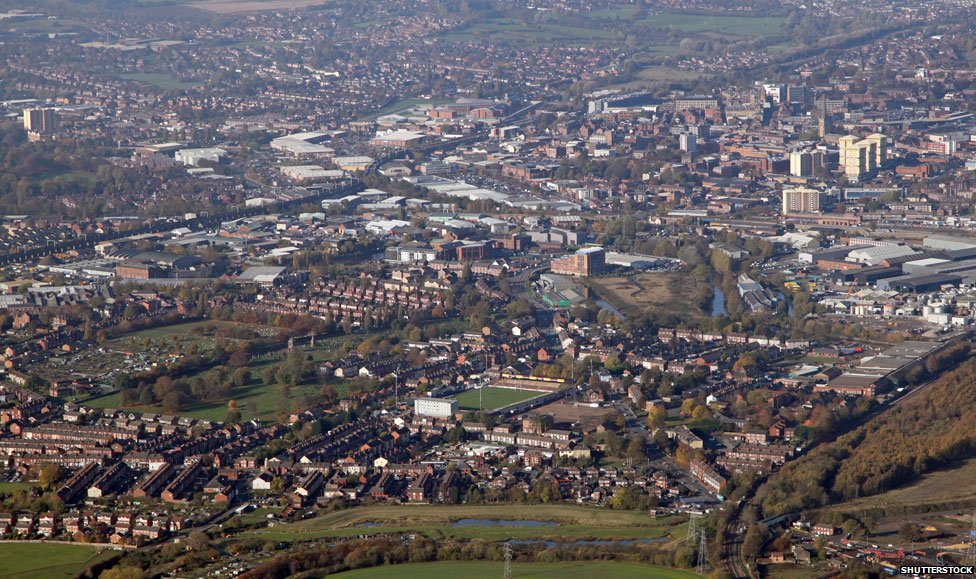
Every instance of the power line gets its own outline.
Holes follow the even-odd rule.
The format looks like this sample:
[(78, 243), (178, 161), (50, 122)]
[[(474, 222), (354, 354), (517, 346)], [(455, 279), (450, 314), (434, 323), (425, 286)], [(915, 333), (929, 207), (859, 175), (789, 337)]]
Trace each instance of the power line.
[(689, 522), (686, 538), (686, 542), (691, 545), (694, 545), (694, 543), (697, 539), (698, 531), (698, 526), (699, 515), (696, 513), (692, 513)]
[(513, 553), (512, 552), (512, 546), (511, 542), (506, 542), (504, 546), (504, 554), (505, 558), (504, 565), (504, 579), (513, 579), (513, 574), (511, 565)]
[(707, 540), (704, 528), (700, 528), (699, 531), (698, 552), (696, 570), (698, 574), (703, 575), (708, 566), (707, 549)]
[[(974, 511), (972, 518), (971, 528), (969, 540), (969, 545), (966, 552), (966, 564), (970, 566), (976, 566), (976, 511)], [(976, 577), (976, 569), (974, 569), (972, 576)]]

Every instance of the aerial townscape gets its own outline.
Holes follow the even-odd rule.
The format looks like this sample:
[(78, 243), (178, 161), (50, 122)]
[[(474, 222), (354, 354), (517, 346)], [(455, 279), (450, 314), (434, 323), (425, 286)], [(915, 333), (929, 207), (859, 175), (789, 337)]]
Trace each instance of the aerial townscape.
[(976, 576), (976, 0), (0, 0), (0, 579), (286, 578), (827, 579)]

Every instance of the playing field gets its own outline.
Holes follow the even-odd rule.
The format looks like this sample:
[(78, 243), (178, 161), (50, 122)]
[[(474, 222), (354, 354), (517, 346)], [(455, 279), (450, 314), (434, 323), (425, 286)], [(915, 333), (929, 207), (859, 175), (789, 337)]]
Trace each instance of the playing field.
[(325, 3), (330, 0), (201, 0), (203, 1), (188, 3), (187, 6), (221, 14), (231, 14), (245, 12), (273, 10), (289, 10), (300, 9)]
[(642, 21), (657, 26), (695, 33), (701, 33), (705, 32), (743, 36), (769, 36), (781, 33), (785, 19), (780, 17), (719, 15), (710, 15), (668, 12), (662, 12), (661, 14), (648, 16)]
[(0, 545), (0, 576), (5, 578), (68, 579), (75, 576), (86, 569), (92, 563), (115, 555), (116, 551), (101, 551), (89, 546), (74, 544), (27, 544), (5, 543)]
[(144, 83), (166, 90), (181, 89), (188, 89), (199, 85), (197, 83), (187, 82), (183, 82), (169, 74), (157, 73), (126, 73), (118, 76), (126, 79)]
[(480, 389), (467, 390), (455, 396), (461, 409), (470, 410), (495, 410), (513, 404), (541, 396), (544, 392), (529, 390), (520, 390), (488, 386)]
[[(645, 565), (634, 563), (600, 562), (569, 562), (565, 563), (541, 564), (512, 563), (512, 576), (520, 578), (547, 579), (626, 579), (635, 578), (650, 579), (687, 579), (701, 576), (688, 571)], [(388, 566), (357, 570), (339, 574), (342, 579), (427, 579), (431, 577), (463, 577), (467, 579), (494, 579), (503, 575), (504, 564), (500, 562), (482, 562), (445, 562)]]
[(555, 505), (379, 505), (346, 509), (311, 519), (250, 531), (251, 536), (286, 541), (300, 541), (326, 538), (395, 533), (416, 534), (434, 538), (478, 539), (500, 541), (512, 539), (527, 540), (660, 540), (666, 546), (670, 539), (683, 537), (688, 528), (683, 518), (676, 517), (654, 518), (643, 512), (612, 510), (559, 504)]

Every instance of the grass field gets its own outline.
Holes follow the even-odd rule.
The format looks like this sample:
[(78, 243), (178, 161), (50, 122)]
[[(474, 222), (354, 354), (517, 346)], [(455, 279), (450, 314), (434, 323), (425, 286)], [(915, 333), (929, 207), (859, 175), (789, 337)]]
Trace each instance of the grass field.
[(78, 574), (94, 562), (108, 558), (116, 553), (112, 551), (99, 551), (94, 548), (82, 545), (72, 544), (23, 544), (5, 543), (0, 545), (0, 576), (9, 579), (29, 578), (34, 579), (68, 579)]
[(151, 85), (164, 90), (187, 89), (193, 88), (199, 85), (199, 83), (188, 82), (183, 82), (169, 74), (157, 73), (129, 73), (118, 75), (122, 78)]
[[(435, 538), (481, 539), (492, 540), (524, 539), (653, 539), (683, 536), (686, 526), (682, 519), (676, 517), (655, 519), (645, 513), (630, 511), (617, 511), (568, 505), (463, 505), (459, 506), (423, 505), (380, 505), (343, 510), (312, 519), (252, 531), (250, 535), (286, 541), (392, 533), (413, 533)], [(453, 527), (452, 523), (460, 519), (489, 519), (543, 521), (553, 522), (557, 525), (519, 527), (490, 525)]]
[(660, 27), (671, 28), (685, 32), (696, 33), (704, 33), (708, 32), (741, 36), (769, 36), (781, 34), (785, 19), (781, 17), (714, 15), (708, 15), (666, 12), (656, 15), (650, 15), (640, 22)]
[[(512, 563), (513, 576), (519, 578), (546, 579), (627, 579), (633, 578), (652, 579), (688, 579), (700, 576), (689, 571), (629, 563), (607, 562), (571, 562), (550, 564), (530, 563)], [(336, 575), (344, 579), (427, 579), (431, 577), (463, 577), (467, 579), (493, 579), (502, 576), (504, 564), (500, 562), (480, 562), (445, 562), (389, 566), (351, 571)]]
[(25, 482), (0, 482), (0, 494), (11, 494), (21, 490), (28, 490), (34, 487), (35, 483)]
[(31, 176), (29, 180), (36, 183), (40, 183), (47, 180), (58, 178), (67, 184), (78, 184), (84, 187), (94, 184), (97, 178), (94, 173), (86, 171), (70, 171), (55, 171), (42, 173)]
[(299, 9), (326, 3), (330, 0), (204, 0), (185, 4), (187, 6), (220, 14), (231, 14), (245, 12), (275, 10), (286, 10)]
[(490, 38), (494, 41), (511, 41), (535, 43), (568, 43), (597, 40), (610, 40), (613, 35), (610, 30), (597, 27), (589, 28), (562, 25), (556, 22), (526, 23), (511, 19), (502, 18), (480, 20), (476, 23), (459, 30), (453, 31), (444, 37), (449, 40), (467, 41), (482, 38)]
[[(232, 390), (228, 396), (217, 400), (188, 403), (177, 415), (213, 421), (224, 421), (228, 413), (228, 400), (236, 400), (243, 419), (276, 420), (278, 412), (278, 404), (282, 396), (277, 385), (264, 383), (260, 375), (263, 369), (276, 361), (266, 358), (253, 362), (250, 366), (252, 378), (249, 384), (243, 388)], [(94, 408), (121, 408), (121, 394), (117, 393), (89, 401), (84, 404)], [(304, 384), (291, 388), (290, 395), (293, 398), (303, 395), (313, 397), (318, 395), (320, 388), (319, 384)], [(157, 413), (163, 412), (162, 405), (134, 405), (124, 407), (130, 411)]]
[[(701, 78), (707, 78), (712, 75), (706, 73), (689, 71), (666, 65), (655, 65), (642, 68), (635, 74), (636, 78), (627, 82), (620, 82), (608, 85), (606, 89), (635, 90), (664, 83), (689, 81)], [(676, 47), (656, 47), (654, 51), (660, 51), (664, 56), (676, 54), (678, 51)]]
[(455, 396), (461, 409), (470, 410), (478, 410), (482, 407), (486, 410), (494, 410), (543, 395), (545, 392), (494, 387), (488, 386), (479, 390), (475, 389), (465, 391)]
[[(279, 361), (272, 356), (254, 357), (249, 364), (251, 380), (245, 387), (233, 390), (227, 396), (214, 400), (188, 403), (177, 415), (220, 422), (226, 419), (228, 412), (228, 400), (236, 400), (243, 419), (277, 420), (281, 393), (277, 384), (265, 383), (262, 377), (263, 370)], [(138, 345), (148, 340), (158, 344), (190, 335), (198, 336), (200, 349), (212, 347), (212, 338), (202, 335), (201, 331), (213, 325), (235, 324), (206, 320), (144, 330), (130, 334), (118, 339), (119, 348), (138, 349)], [(316, 341), (315, 348), (303, 348), (316, 363), (337, 358), (345, 347), (354, 347), (367, 338), (379, 336), (382, 331), (348, 336), (340, 336)], [(313, 380), (290, 389), (291, 399), (306, 397), (314, 401), (319, 394), (321, 387), (317, 381)], [(94, 408), (121, 408), (122, 396), (118, 393), (88, 401), (85, 405)], [(162, 405), (132, 405), (124, 408), (137, 412), (161, 413)], [(258, 333), (277, 332), (272, 328), (261, 328)], [(341, 384), (338, 392), (343, 392)]]

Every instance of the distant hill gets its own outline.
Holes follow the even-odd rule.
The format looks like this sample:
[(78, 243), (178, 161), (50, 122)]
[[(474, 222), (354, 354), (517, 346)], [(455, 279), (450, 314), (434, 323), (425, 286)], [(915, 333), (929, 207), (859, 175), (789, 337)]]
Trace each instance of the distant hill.
[(976, 361), (970, 360), (945, 374), (927, 389), (834, 441), (823, 445), (782, 468), (760, 489), (758, 496), (767, 515), (785, 513), (824, 506), (833, 503), (877, 494), (914, 481), (926, 473), (943, 468), (962, 458), (970, 456), (976, 446)]

